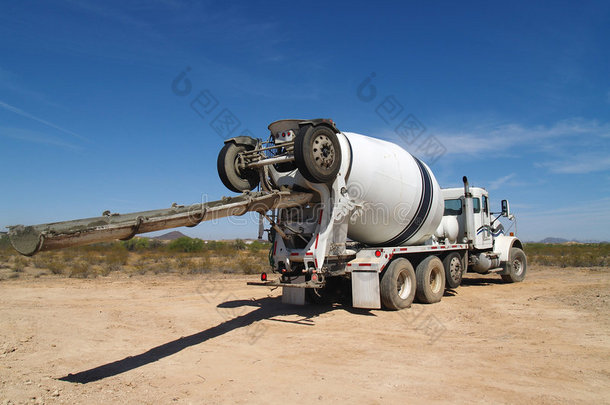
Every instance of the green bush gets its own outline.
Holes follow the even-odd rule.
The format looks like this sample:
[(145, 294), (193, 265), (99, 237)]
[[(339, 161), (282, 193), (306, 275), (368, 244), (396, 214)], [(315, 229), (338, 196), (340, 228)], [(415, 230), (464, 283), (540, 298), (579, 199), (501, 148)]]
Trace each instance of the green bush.
[(8, 236), (5, 234), (0, 234), (0, 251), (7, 251), (12, 248)]
[(246, 244), (243, 240), (239, 239), (237, 239), (232, 243), (232, 247), (237, 250), (245, 250), (246, 248)]
[(182, 237), (172, 241), (168, 245), (168, 250), (174, 252), (186, 252), (184, 253), (200, 252), (204, 249), (204, 241), (200, 239), (186, 237)]
[(247, 247), (249, 251), (256, 252), (263, 250), (267, 251), (271, 247), (271, 243), (267, 241), (262, 241), (256, 240), (258, 241), (254, 241), (250, 244)]
[(140, 251), (149, 249), (150, 245), (149, 240), (148, 238), (132, 238), (132, 239), (120, 242), (124, 248), (128, 250), (129, 251)]

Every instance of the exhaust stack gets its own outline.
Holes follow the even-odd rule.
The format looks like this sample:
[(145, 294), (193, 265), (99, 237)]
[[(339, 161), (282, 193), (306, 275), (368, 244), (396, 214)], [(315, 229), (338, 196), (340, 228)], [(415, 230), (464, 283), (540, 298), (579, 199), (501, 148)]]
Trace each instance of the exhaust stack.
[(474, 239), (474, 221), (473, 202), (472, 193), (470, 192), (468, 180), (466, 176), (463, 177), (464, 189), (464, 199), (465, 219), (466, 217), (465, 226), (465, 236), (466, 240), (465, 242), (472, 246)]

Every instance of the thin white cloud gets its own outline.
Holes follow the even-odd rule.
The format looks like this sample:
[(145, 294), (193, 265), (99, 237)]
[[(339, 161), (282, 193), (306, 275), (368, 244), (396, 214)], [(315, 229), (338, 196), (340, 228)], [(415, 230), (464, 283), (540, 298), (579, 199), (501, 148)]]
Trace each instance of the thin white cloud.
[(476, 155), (486, 152), (506, 152), (510, 149), (519, 147), (544, 146), (540, 144), (544, 141), (552, 139), (561, 139), (586, 136), (596, 138), (610, 138), (610, 123), (601, 123), (595, 120), (586, 120), (578, 118), (573, 118), (560, 121), (550, 126), (537, 126), (528, 128), (518, 124), (511, 124), (480, 126), (467, 131), (452, 132), (448, 130), (439, 130), (432, 128), (429, 132), (435, 135), (447, 149), (447, 154), (461, 154)]
[(490, 182), (489, 183), (488, 189), (490, 190), (494, 190), (498, 189), (503, 185), (506, 183), (516, 175), (515, 173), (511, 173), (507, 175), (499, 178)]
[(604, 153), (581, 153), (536, 164), (535, 166), (547, 168), (551, 173), (566, 174), (583, 174), (610, 170), (610, 156)]
[(83, 147), (78, 146), (44, 133), (26, 129), (16, 128), (0, 127), (0, 136), (19, 140), (29, 142), (46, 145), (51, 145), (74, 150), (81, 150)]
[(49, 99), (45, 94), (31, 89), (26, 85), (23, 84), (21, 78), (16, 74), (0, 66), (0, 88), (6, 91), (6, 90), (26, 99), (31, 100), (35, 100), (44, 104), (65, 110), (65, 107)]
[(11, 105), (4, 102), (0, 100), (0, 108), (3, 108), (9, 111), (22, 116), (38, 122), (72, 136), (82, 140), (88, 141), (87, 138), (71, 131), (58, 126), (50, 122), (43, 119), (37, 117), (29, 113)]

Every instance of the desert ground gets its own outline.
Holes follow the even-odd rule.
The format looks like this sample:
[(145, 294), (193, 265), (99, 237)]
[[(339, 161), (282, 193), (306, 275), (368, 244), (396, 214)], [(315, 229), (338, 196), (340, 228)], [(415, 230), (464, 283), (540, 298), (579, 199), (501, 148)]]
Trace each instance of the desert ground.
[(281, 303), (281, 291), (244, 285), (258, 276), (212, 275), (183, 276), (167, 275), (127, 276), (115, 273), (94, 279), (71, 279), (59, 276), (0, 281), (0, 399), (5, 403), (209, 403), (449, 403), (610, 403), (610, 268), (565, 268), (532, 266), (524, 283), (504, 284), (497, 275), (469, 275), (459, 289), (447, 292), (441, 303), (430, 305), (415, 304), (404, 311), (357, 310), (341, 305), (290, 306)]

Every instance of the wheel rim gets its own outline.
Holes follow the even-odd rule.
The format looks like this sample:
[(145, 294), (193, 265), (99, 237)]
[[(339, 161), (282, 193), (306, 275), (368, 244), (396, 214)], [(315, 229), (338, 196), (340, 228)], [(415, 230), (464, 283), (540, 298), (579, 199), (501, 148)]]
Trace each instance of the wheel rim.
[(440, 291), (441, 285), (441, 275), (439, 270), (435, 268), (430, 273), (430, 287), (433, 293), (437, 293)]
[(520, 275), (523, 271), (523, 266), (521, 260), (517, 259), (516, 259), (514, 260), (513, 261), (513, 271), (515, 275)]
[(314, 138), (312, 150), (312, 154), (316, 165), (323, 169), (329, 169), (334, 162), (335, 158), (335, 149), (333, 144), (330, 138), (327, 135), (321, 134)]
[(449, 268), (450, 272), (450, 275), (453, 280), (458, 280), (461, 273), (461, 261), (459, 258), (455, 257), (451, 260)]
[(240, 165), (241, 159), (239, 154), (240, 153), (236, 154), (234, 162), (235, 173), (240, 177), (242, 176)]
[(411, 280), (408, 276), (406, 272), (402, 271), (398, 276), (397, 284), (397, 288), (398, 296), (403, 300), (408, 298), (411, 292)]

